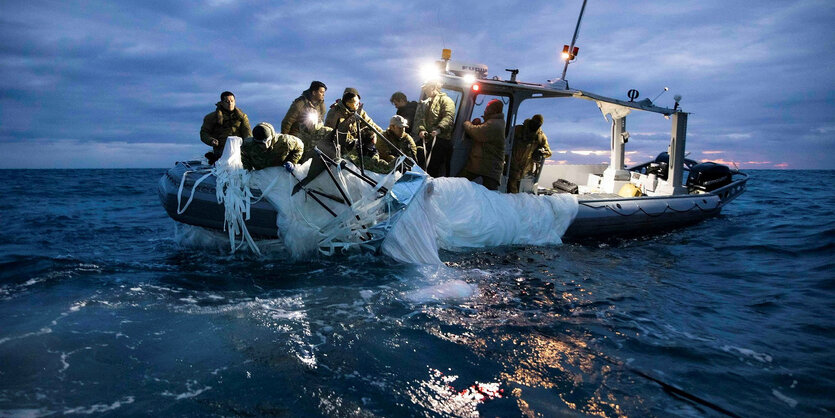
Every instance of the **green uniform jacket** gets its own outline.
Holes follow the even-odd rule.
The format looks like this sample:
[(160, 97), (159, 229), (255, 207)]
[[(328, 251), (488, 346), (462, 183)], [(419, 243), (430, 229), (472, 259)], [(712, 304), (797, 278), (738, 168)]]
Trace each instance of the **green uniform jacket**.
[(315, 103), (310, 100), (309, 96), (309, 92), (305, 91), (304, 93), (293, 101), (281, 123), (281, 133), (299, 137), (299, 122), (303, 120), (311, 111), (317, 113), (318, 123), (324, 122), (325, 106), (324, 102)]
[(464, 122), (465, 133), (474, 141), (471, 150), (465, 170), (471, 173), (495, 180), (500, 181), (504, 162), (505, 146), (504, 113), (490, 115), (483, 124), (475, 125), (468, 121)]
[(517, 179), (521, 179), (525, 175), (532, 174), (534, 167), (534, 160), (533, 155), (536, 150), (541, 148), (545, 150), (542, 157), (549, 158), (552, 154), (546, 136), (540, 127), (536, 132), (531, 132), (523, 125), (517, 125), (514, 129), (514, 136), (512, 153), (509, 172), (509, 177)]
[[(340, 144), (343, 148), (350, 148), (357, 139), (357, 130), (358, 126), (362, 130), (366, 128), (365, 124), (351, 118), (354, 112), (349, 110), (340, 100), (329, 109), (325, 121), (325, 126), (334, 129), (338, 129), (338, 136)], [(378, 125), (377, 126), (362, 108), (358, 113), (362, 118), (379, 131), (384, 131)]]
[[(221, 155), (228, 136), (237, 136), (243, 138), (247, 138), (252, 136), (250, 125), (247, 115), (237, 106), (231, 113), (221, 107), (221, 101), (216, 104), (217, 110), (205, 116), (203, 122), (200, 132), (201, 141), (208, 145), (213, 147), (216, 154)], [(219, 146), (212, 146), (212, 139), (218, 139)]]
[[(411, 136), (404, 132), (402, 137), (397, 138), (394, 133), (389, 130), (385, 130), (384, 136), (401, 151), (408, 157), (409, 157), (416, 161), (417, 150), (416, 145)], [(389, 162), (396, 160), (400, 155), (397, 151), (393, 150), (385, 140), (378, 138), (376, 143), (376, 147), (379, 153), (380, 158)]]
[(416, 135), (421, 131), (425, 131), (431, 133), (435, 128), (439, 130), (438, 138), (450, 140), (452, 135), (455, 110), (455, 105), (452, 99), (448, 97), (445, 93), (439, 92), (431, 101), (427, 99), (419, 104), (415, 119), (415, 123), (418, 127), (413, 131)]
[[(382, 174), (388, 174), (394, 167), (394, 162), (388, 162), (380, 158), (376, 153), (373, 157), (363, 156), (363, 164), (364, 170)], [(348, 159), (358, 167), (360, 167), (357, 151), (351, 151), (348, 155)]]
[(269, 148), (265, 149), (255, 141), (253, 137), (245, 139), (241, 147), (241, 160), (244, 168), (248, 170), (258, 170), (275, 166), (281, 166), (286, 162), (298, 163), (304, 151), (302, 143), (300, 139), (294, 136), (282, 134), (277, 134)]
[(301, 159), (302, 163), (315, 155), (314, 147), (319, 147), (323, 152), (333, 147), (330, 143), (328, 147), (324, 147), (323, 143), (327, 144), (331, 141), (330, 135), (333, 130), (331, 128), (323, 126), (316, 130), (312, 131), (306, 129), (302, 129), (299, 134), (299, 137), (303, 143), (304, 147), (304, 152)]

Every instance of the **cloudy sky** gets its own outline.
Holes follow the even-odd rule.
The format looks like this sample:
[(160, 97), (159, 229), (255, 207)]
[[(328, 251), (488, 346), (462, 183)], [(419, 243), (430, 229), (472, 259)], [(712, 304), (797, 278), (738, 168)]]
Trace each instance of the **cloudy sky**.
[[(69, 168), (168, 167), (175, 161), (202, 155), (207, 149), (198, 139), (203, 116), (212, 111), (221, 91), (232, 90), (253, 124), (263, 120), (278, 125), (291, 101), (316, 78), (328, 84), (327, 101), (332, 103), (347, 85), (358, 88), (371, 117), (383, 125), (394, 112), (387, 98), (399, 89), (411, 97), (418, 94), (420, 64), (438, 58), (443, 47), (452, 49), (454, 60), (487, 64), (491, 76), (507, 77), (504, 68), (519, 68), (521, 81), (539, 82), (558, 77), (563, 67), (557, 52), (571, 39), (582, 0), (516, 1), (286, 1), (66, 1), (33, 0), (25, 2), (0, 1), (0, 168)], [(656, 103), (671, 107), (673, 94), (681, 94), (683, 110), (691, 113), (687, 141), (691, 159), (734, 162), (742, 168), (834, 169), (835, 139), (835, 4), (832, 0), (764, 1), (689, 0), (613, 1), (589, 0), (578, 40), (579, 58), (568, 69), (570, 86), (621, 99), (630, 88), (640, 90), (642, 98), (654, 98), (666, 87), (671, 88)], [(608, 125), (592, 102), (522, 104), (523, 113), (543, 113), (555, 163), (588, 163), (608, 161)], [(627, 146), (629, 163), (643, 161), (666, 149), (670, 123), (654, 115), (632, 115), (626, 125), (632, 136)]]

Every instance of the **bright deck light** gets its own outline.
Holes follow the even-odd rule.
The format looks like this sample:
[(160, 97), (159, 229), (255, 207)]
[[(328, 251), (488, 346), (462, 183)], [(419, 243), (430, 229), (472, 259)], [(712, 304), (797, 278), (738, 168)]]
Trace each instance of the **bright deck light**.
[(420, 73), (421, 79), (425, 82), (431, 81), (435, 81), (440, 79), (440, 72), (437, 64), (427, 64), (420, 68)]
[(465, 74), (463, 77), (464, 82), (468, 84), (470, 84), (474, 83), (476, 79), (475, 75), (471, 74)]

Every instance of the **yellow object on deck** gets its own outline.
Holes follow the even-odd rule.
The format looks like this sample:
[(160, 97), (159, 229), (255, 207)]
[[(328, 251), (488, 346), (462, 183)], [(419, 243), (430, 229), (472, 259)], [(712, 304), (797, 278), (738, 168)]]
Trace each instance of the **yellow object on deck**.
[(642, 195), (641, 191), (638, 187), (631, 183), (623, 185), (618, 193), (619, 196), (624, 197), (638, 197)]

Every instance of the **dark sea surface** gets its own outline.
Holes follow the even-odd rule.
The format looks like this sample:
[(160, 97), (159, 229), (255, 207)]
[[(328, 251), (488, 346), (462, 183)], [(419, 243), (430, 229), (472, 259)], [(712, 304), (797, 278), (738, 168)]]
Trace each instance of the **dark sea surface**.
[(3, 170), (0, 186), (0, 362), (0, 416), (87, 415), (136, 416), (347, 416), (370, 417), (439, 416), (722, 416), (723, 412), (746, 416), (818, 416), (835, 414), (835, 177), (835, 171), (752, 171), (747, 191), (715, 218), (688, 228), (653, 237), (546, 247), (506, 247), (440, 255), (447, 267), (437, 269), (400, 265), (384, 258), (360, 255), (293, 261), (275, 252), (263, 259), (238, 254), (230, 257), (222, 245), (198, 245), (164, 213), (155, 191), (162, 169), (142, 170)]

